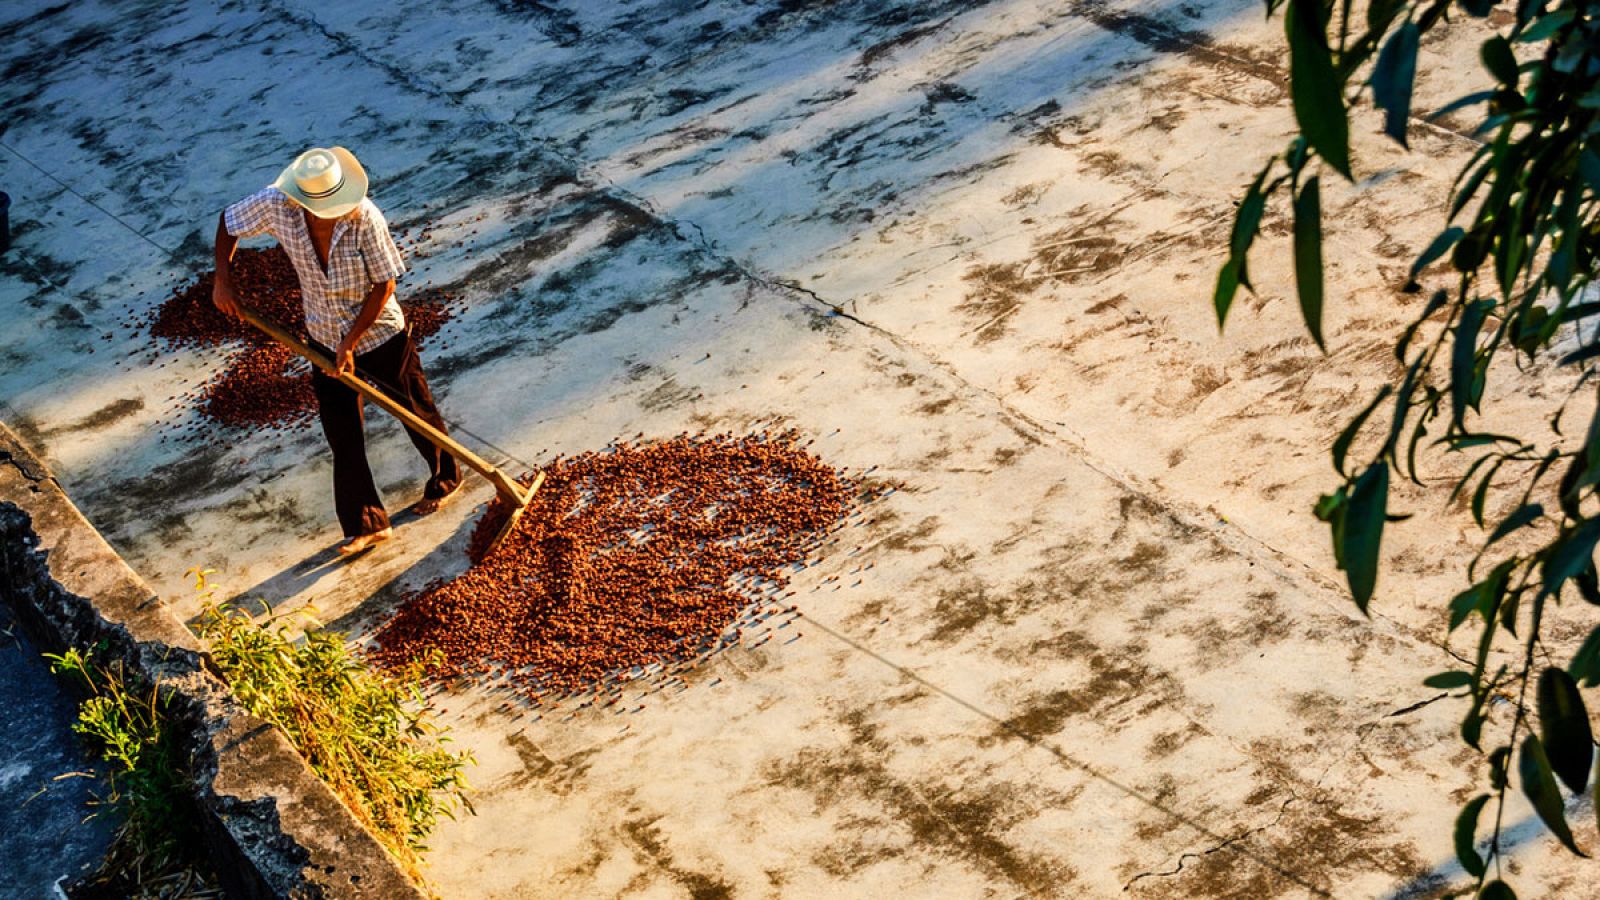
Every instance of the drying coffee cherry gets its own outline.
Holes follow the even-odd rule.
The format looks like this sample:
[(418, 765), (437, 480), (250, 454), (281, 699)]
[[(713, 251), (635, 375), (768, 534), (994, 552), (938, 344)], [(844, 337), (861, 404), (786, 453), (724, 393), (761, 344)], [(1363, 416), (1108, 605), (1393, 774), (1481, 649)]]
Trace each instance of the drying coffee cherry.
[(678, 437), (654, 443), (624, 444), (556, 461), (544, 470), (547, 478), (510, 536), (489, 550), (508, 510), (498, 498), (478, 523), (468, 545), (472, 566), (460, 576), (409, 597), (377, 634), (368, 655), (379, 665), (397, 668), (434, 654), (430, 678), (506, 679), (531, 699), (575, 694), (644, 670), (681, 667), (742, 638), (735, 623), (786, 587), (789, 576), (851, 512), (861, 486), (795, 445), (790, 437), (757, 436)]
[[(222, 347), (235, 348), (224, 369), (195, 393), (199, 408), (205, 418), (227, 427), (243, 429), (288, 427), (309, 422), (315, 413), (315, 398), (310, 385), (310, 365), (251, 326), (217, 311), (212, 301), (213, 272), (207, 272), (186, 286), (180, 287), (147, 319), (149, 333), (173, 347), (201, 348)], [(239, 250), (232, 264), (242, 302), (303, 338), (305, 332), (301, 290), (291, 262), (279, 247)], [(399, 301), (419, 347), (454, 316), (456, 298), (442, 291), (430, 290), (403, 295)]]

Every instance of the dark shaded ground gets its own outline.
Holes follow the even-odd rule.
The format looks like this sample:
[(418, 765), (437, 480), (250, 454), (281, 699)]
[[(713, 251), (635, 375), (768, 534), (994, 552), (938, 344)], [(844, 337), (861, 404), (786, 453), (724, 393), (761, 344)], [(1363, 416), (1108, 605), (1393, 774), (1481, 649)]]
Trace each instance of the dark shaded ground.
[(77, 701), (50, 672), (38, 649), (21, 634), (10, 608), (0, 603), (0, 709), (5, 710), (6, 726), (0, 733), (0, 898), (42, 898), (51, 896), (55, 883), (94, 866), (109, 843), (110, 829), (100, 818), (79, 824), (91, 810), (86, 806), (94, 780), (86, 777), (56, 778), (67, 773), (88, 771), (90, 765), (70, 728), (75, 716)]

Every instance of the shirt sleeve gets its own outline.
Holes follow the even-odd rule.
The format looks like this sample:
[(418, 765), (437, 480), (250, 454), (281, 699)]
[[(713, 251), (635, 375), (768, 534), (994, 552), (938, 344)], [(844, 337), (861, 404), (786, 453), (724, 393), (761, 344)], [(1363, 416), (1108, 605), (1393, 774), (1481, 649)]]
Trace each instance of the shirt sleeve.
[(271, 232), (274, 211), (278, 204), (278, 190), (269, 186), (227, 207), (224, 212), (224, 224), (229, 234), (237, 238), (248, 238)]
[(370, 283), (379, 283), (397, 278), (407, 270), (402, 254), (392, 237), (385, 218), (375, 206), (369, 206), (361, 230), (361, 247)]

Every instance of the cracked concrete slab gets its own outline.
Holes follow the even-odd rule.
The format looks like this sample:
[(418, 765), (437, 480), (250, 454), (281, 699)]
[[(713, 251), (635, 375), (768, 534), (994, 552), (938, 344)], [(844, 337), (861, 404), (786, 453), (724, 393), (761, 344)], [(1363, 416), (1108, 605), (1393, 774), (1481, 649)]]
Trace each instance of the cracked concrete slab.
[[(478, 815), (442, 827), (431, 872), (445, 896), (829, 896), (893, 892), (948, 896), (1435, 896), (1460, 882), (1447, 827), (1481, 769), (1453, 735), (1459, 707), (1419, 684), (1449, 661), (1439, 613), (1478, 537), (1435, 491), (1400, 494), (1428, 523), (1396, 529), (1374, 620), (1361, 620), (1345, 598), (1309, 503), (1332, 481), (1322, 448), (1389, 369), (1388, 337), (1420, 301), (1395, 289), (1411, 256), (1431, 237), (1447, 182), (1470, 148), (1450, 122), (1416, 128), (1410, 155), (1357, 126), (1358, 184), (1331, 189), (1329, 352), (1318, 354), (1297, 323), (1281, 219), (1271, 217), (1254, 272), (1262, 289), (1218, 336), (1208, 298), (1235, 195), (1289, 132), (1279, 29), (1252, 1), (527, 3), (455, 0), (379, 17), (358, 6), (282, 1), (212, 7), (16, 4), (6, 10), (0, 178), (16, 199), (0, 303), (17, 326), (0, 335), (0, 413), (41, 450), (85, 513), (182, 614), (196, 609), (181, 572), (206, 563), (239, 595), (314, 606), (334, 626), (365, 635), (407, 591), (462, 570), (467, 530), (493, 492), (484, 486), (353, 566), (334, 561), (328, 463), (314, 430), (163, 440), (158, 425), (193, 421), (179, 397), (218, 370), (223, 352), (154, 350), (127, 322), (209, 265), (206, 244), (219, 206), (267, 181), (304, 144), (340, 142), (359, 153), (414, 265), (401, 291), (441, 286), (462, 296), (463, 311), (424, 353), (444, 409), (469, 441), (528, 465), (632, 435), (794, 426), (830, 461), (906, 485), (850, 522), (833, 553), (795, 579), (801, 639), (727, 652), (677, 685), (615, 711), (515, 714), (468, 686), (441, 696), (461, 741), (477, 753)], [(1481, 24), (1464, 21), (1427, 42), (1419, 112), (1471, 88)], [(1529, 827), (1522, 809), (1513, 864), (1530, 893), (1558, 891), (1582, 870)], [(379, 482), (398, 509), (422, 482), (402, 433), (375, 419), (370, 446)], [(1503, 381), (1505, 415), (1529, 423), (1547, 370)]]

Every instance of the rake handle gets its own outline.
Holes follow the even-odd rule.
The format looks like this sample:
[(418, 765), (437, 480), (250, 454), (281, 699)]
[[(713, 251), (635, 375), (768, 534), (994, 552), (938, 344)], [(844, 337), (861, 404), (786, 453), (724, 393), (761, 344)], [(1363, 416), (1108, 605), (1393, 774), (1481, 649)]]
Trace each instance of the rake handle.
[(514, 508), (522, 508), (532, 496), (500, 469), (416, 415), (389, 396), (355, 375), (337, 372), (333, 359), (244, 305), (238, 304), (240, 317), (278, 342), (307, 359), (318, 368), (384, 409), (404, 424), (485, 477)]

